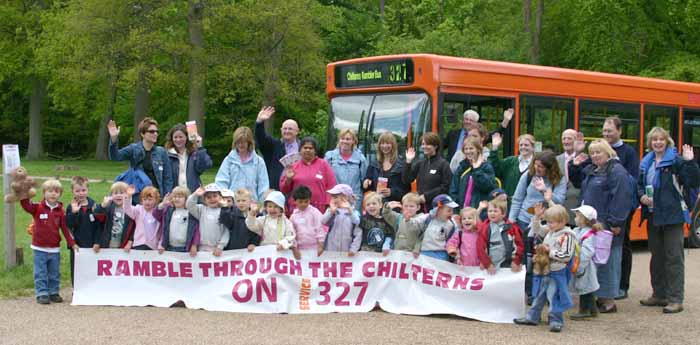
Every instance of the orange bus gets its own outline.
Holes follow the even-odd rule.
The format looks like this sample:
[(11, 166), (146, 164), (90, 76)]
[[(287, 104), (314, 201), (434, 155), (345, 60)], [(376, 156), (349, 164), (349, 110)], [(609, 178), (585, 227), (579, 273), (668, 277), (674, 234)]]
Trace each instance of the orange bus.
[[(561, 151), (560, 135), (566, 128), (574, 128), (585, 133), (587, 140), (600, 137), (604, 118), (615, 115), (623, 119), (622, 138), (638, 150), (641, 158), (646, 150), (644, 144), (645, 133), (655, 125), (669, 130), (678, 145), (691, 144), (695, 149), (696, 157), (700, 157), (700, 84), (541, 66), (422, 54), (411, 54), (360, 58), (327, 64), (327, 94), (330, 100), (329, 129), (328, 143), (336, 142), (337, 129), (356, 128), (360, 141), (360, 148), (370, 159), (376, 153), (376, 139), (385, 131), (392, 131), (400, 142), (400, 153), (408, 146), (420, 147), (420, 136), (427, 131), (437, 132), (445, 139), (449, 130), (461, 127), (461, 114), (468, 109), (476, 110), (481, 116), (480, 121), (490, 129), (495, 129), (500, 123), (503, 111), (508, 108), (515, 108), (515, 114), (504, 138), (504, 155), (517, 154), (516, 138), (522, 133), (531, 133), (539, 140), (537, 147), (554, 147), (555, 151)], [(643, 240), (647, 238), (645, 227), (639, 227), (639, 210), (633, 220), (631, 240)], [(689, 237), (691, 245), (700, 245), (700, 231), (695, 226)]]

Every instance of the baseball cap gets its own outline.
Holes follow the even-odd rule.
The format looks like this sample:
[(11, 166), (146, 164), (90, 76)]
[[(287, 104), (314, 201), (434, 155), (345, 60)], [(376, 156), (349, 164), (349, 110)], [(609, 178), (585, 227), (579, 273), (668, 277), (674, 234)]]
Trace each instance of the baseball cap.
[(579, 212), (587, 219), (590, 221), (592, 220), (596, 220), (597, 218), (597, 211), (591, 206), (587, 205), (583, 205), (579, 207), (572, 209), (572, 211)]
[(437, 195), (432, 201), (432, 204), (433, 208), (444, 206), (445, 206), (452, 208), (456, 208), (460, 205), (453, 201), (453, 200), (449, 195), (445, 194), (439, 194), (441, 195)]
[(222, 190), (219, 186), (214, 183), (211, 183), (205, 186), (205, 194), (210, 192), (221, 193), (222, 191)]
[(338, 184), (329, 190), (327, 190), (327, 193), (334, 195), (335, 194), (342, 194), (348, 196), (352, 196), (354, 195), (352, 189), (349, 185), (345, 184)]

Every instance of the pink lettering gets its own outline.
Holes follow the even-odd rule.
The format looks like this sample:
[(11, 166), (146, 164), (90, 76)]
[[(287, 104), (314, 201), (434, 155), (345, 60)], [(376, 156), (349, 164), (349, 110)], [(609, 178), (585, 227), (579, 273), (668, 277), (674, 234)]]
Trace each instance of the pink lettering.
[(110, 271), (110, 270), (112, 266), (112, 262), (109, 260), (98, 260), (97, 263), (98, 266), (97, 271), (97, 275), (100, 276), (110, 276), (112, 275)]

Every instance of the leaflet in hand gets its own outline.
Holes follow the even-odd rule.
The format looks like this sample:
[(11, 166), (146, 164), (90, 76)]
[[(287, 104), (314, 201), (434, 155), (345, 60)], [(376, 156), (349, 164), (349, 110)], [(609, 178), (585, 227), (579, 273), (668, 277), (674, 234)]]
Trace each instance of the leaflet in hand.
[(377, 180), (377, 191), (381, 191), (387, 188), (388, 184), (388, 178), (382, 177), (378, 177)]
[(188, 137), (190, 141), (195, 142), (198, 135), (198, 133), (196, 121), (187, 121), (185, 124), (186, 126)]
[(299, 152), (295, 152), (284, 156), (278, 161), (286, 168), (290, 167), (292, 165), (300, 160), (301, 160), (301, 155)]

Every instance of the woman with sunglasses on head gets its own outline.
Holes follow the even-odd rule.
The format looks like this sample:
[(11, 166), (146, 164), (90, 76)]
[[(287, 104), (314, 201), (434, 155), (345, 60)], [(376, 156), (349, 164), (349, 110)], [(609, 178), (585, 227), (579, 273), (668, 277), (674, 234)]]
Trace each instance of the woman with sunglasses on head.
[(173, 187), (173, 183), (172, 170), (169, 164), (169, 159), (166, 150), (161, 146), (156, 145), (158, 137), (158, 122), (149, 117), (145, 117), (139, 124), (138, 131), (142, 140), (119, 149), (118, 140), (120, 129), (113, 120), (109, 120), (108, 127), (110, 137), (109, 150), (108, 152), (110, 160), (117, 161), (129, 160), (130, 169), (141, 170), (151, 179), (152, 186), (159, 190), (161, 195), (165, 195), (171, 191)]

